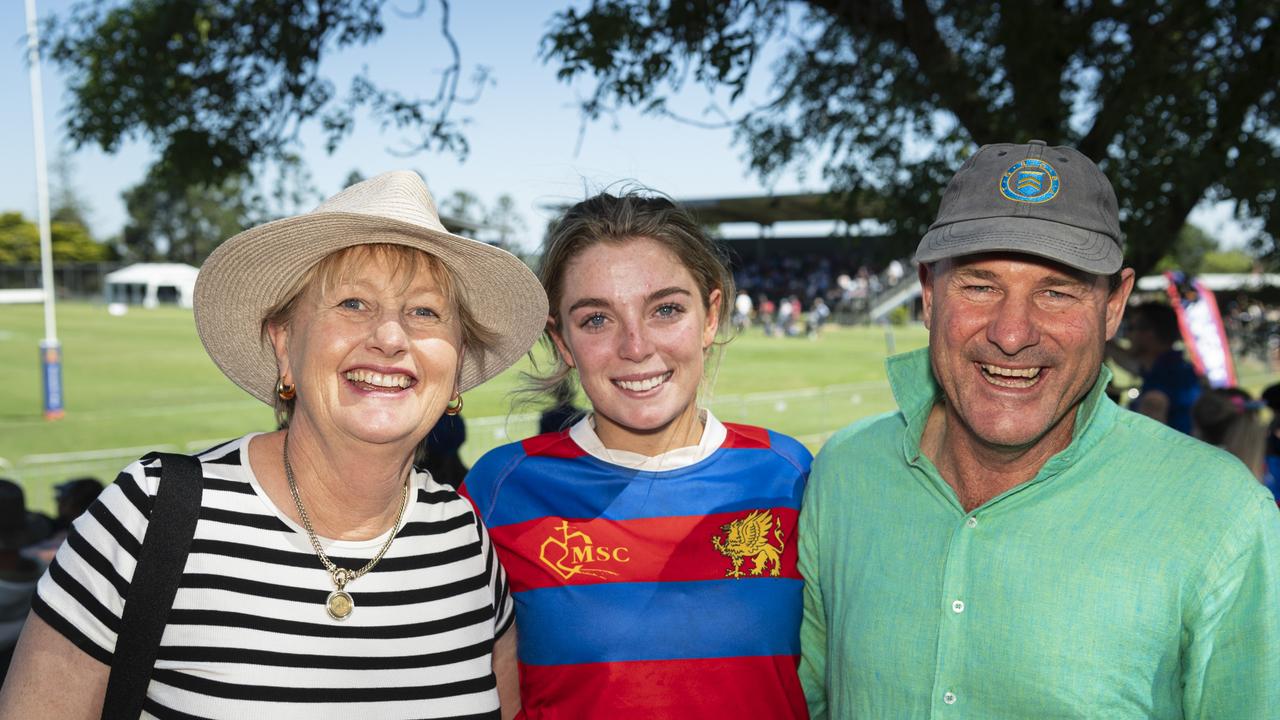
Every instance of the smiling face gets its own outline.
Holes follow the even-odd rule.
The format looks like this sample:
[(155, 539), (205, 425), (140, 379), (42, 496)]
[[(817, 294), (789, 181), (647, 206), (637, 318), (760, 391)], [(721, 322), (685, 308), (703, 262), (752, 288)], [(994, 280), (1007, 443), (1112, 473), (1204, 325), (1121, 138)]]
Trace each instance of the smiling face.
[(463, 344), (461, 322), (431, 263), (398, 264), (389, 253), (370, 252), (347, 258), (339, 272), (313, 280), (300, 297), (287, 322), (267, 327), (285, 383), (297, 385), (297, 396), (291, 426), (304, 425), (325, 437), (341, 436), (356, 441), (376, 444), (399, 443), (415, 446), (440, 417), (455, 388)]
[(949, 259), (921, 269), (924, 310), (933, 372), (946, 397), (947, 432), (957, 431), (978, 445), (1003, 449), (1028, 449), (1044, 444), (1055, 452), (1069, 443), (1074, 423), (1073, 411), (1093, 386), (1101, 364), (1106, 340), (1116, 333), (1133, 280), (1133, 270), (1125, 269), (1119, 288), (1109, 291), (1107, 278), (1083, 273), (1049, 261), (1019, 254), (991, 254)]
[(597, 242), (578, 253), (566, 267), (558, 311), (559, 322), (551, 334), (563, 359), (577, 370), (583, 388), (593, 405), (598, 436), (607, 447), (642, 452), (688, 444), (688, 438), (678, 438), (670, 446), (668, 432), (696, 426), (696, 398), (706, 350), (711, 346), (717, 329), (720, 290), (702, 291), (687, 268), (663, 245), (646, 237), (616, 242)]

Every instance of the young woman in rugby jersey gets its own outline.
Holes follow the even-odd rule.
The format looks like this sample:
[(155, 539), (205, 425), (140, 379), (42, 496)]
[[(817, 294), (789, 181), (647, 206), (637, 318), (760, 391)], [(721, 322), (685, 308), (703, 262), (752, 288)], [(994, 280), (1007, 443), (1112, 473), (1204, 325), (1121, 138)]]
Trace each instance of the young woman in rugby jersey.
[(548, 238), (539, 275), (551, 301), (546, 333), (557, 366), (539, 385), (546, 392), (577, 380), (592, 405), (590, 414), (567, 430), (535, 437), (491, 451), (473, 467), (464, 486), (490, 530), (516, 597), (522, 711), (527, 718), (803, 718), (807, 713), (796, 670), (803, 583), (796, 570), (796, 521), (811, 456), (797, 441), (761, 428), (723, 423), (698, 402), (721, 322), (734, 295), (732, 278), (714, 245), (687, 212), (662, 196), (599, 194), (570, 208)]

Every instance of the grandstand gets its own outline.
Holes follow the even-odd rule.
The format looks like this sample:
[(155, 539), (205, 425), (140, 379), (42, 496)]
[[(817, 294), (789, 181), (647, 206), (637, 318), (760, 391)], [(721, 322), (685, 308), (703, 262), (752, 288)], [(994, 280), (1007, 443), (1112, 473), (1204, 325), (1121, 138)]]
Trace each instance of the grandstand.
[[(876, 208), (863, 204), (851, 207), (842, 195), (824, 193), (679, 199), (705, 226), (717, 228), (717, 239), (724, 245), (732, 261), (736, 284), (759, 305), (766, 299), (775, 304), (791, 298), (807, 309), (820, 297), (833, 312), (834, 319), (847, 324), (881, 319), (887, 310), (877, 316), (872, 314), (909, 274), (909, 261), (894, 256), (885, 236), (867, 232), (849, 232), (850, 227), (864, 230), (878, 220)], [(725, 225), (746, 226), (744, 230), (723, 231)], [(790, 225), (786, 232), (777, 231), (780, 224)], [(850, 224), (849, 217), (859, 218)]]

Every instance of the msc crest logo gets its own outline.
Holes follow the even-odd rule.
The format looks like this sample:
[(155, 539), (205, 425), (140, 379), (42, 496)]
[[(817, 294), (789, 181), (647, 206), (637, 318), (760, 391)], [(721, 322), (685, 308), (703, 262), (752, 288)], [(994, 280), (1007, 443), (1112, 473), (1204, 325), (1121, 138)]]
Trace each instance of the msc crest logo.
[(625, 547), (611, 547), (595, 545), (590, 537), (581, 531), (573, 530), (567, 521), (563, 521), (554, 529), (559, 531), (558, 536), (553, 534), (544, 540), (540, 547), (539, 558), (542, 562), (551, 568), (564, 580), (569, 580), (579, 575), (601, 578), (619, 574), (614, 571), (599, 567), (598, 564), (610, 562), (625, 563), (630, 561), (630, 550)]
[[(785, 547), (781, 523), (775, 523), (770, 510), (756, 510), (747, 515), (720, 527), (728, 535), (723, 540), (720, 534), (711, 536), (714, 548), (732, 561), (732, 567), (726, 570), (726, 577), (741, 578), (744, 574), (741, 567), (745, 559), (749, 558), (755, 563), (749, 574), (760, 577), (768, 565), (772, 564), (769, 574), (773, 577), (780, 576), (781, 555)], [(777, 542), (777, 546), (770, 544), (770, 531)]]
[(1028, 159), (1014, 164), (1002, 177), (999, 184), (1001, 194), (1007, 199), (1019, 202), (1042, 203), (1052, 199), (1060, 190), (1060, 180), (1057, 171), (1048, 163), (1038, 159)]

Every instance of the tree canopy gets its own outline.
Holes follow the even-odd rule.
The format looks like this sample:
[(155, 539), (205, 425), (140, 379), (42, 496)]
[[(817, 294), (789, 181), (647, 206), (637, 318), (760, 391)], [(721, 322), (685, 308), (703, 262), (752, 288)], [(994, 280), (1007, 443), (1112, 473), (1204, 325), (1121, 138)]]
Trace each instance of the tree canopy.
[(264, 201), (249, 188), (243, 176), (229, 177), (217, 184), (174, 185), (162, 173), (152, 172), (141, 182), (123, 193), (128, 218), (119, 242), (122, 255), (129, 261), (154, 261), (163, 260), (198, 265), (223, 241), (266, 217)]
[[(1263, 246), (1280, 262), (1274, 243), (1280, 221), (1280, 134), (1276, 117), (1280, 109), (1280, 0), (806, 0), (594, 0), (555, 13), (543, 39), (543, 56), (565, 80), (595, 83), (582, 108), (589, 119), (626, 105), (666, 114), (672, 94), (690, 84), (728, 93), (729, 117), (752, 170), (765, 178), (819, 161), (830, 186), (842, 195), (846, 221), (874, 215), (889, 229), (897, 255), (906, 254), (929, 224), (949, 175), (980, 143), (1037, 139), (1074, 146), (1100, 163), (1117, 188), (1130, 263), (1146, 272), (1173, 246), (1190, 210), (1203, 199), (1235, 201), (1238, 215), (1261, 221)], [(68, 74), (71, 100), (67, 114), (70, 139), (113, 150), (126, 138), (148, 139), (161, 153), (153, 174), (178, 187), (219, 185), (230, 178), (251, 177), (261, 163), (289, 157), (303, 122), (319, 121), (332, 148), (352, 131), (358, 109), (414, 137), (408, 149), (466, 153), (468, 148), (457, 105), (472, 101), (488, 79), (483, 66), (467, 84), (461, 50), (449, 30), (449, 0), (436, 0), (450, 63), (423, 96), (414, 98), (380, 87), (366, 71), (343, 93), (318, 71), (322, 57), (336, 49), (373, 43), (383, 34), (387, 13), (404, 13), (388, 0), (220, 0), (81, 0), (70, 13), (46, 26), (48, 55)], [(764, 103), (748, 105), (748, 82), (765, 72), (773, 92)], [(429, 0), (421, 0), (407, 15), (423, 17)]]
[(474, 192), (459, 188), (440, 201), (439, 209), (442, 215), (450, 219), (463, 222), (477, 226), (477, 235), (513, 252), (519, 250), (512, 245), (519, 239), (519, 234), (527, 229), (527, 224), (517, 208), (515, 200), (509, 194), (500, 194), (488, 208)]
[(1157, 261), (1153, 270), (1159, 272), (1174, 270), (1193, 275), (1204, 273), (1249, 273), (1254, 269), (1255, 261), (1250, 254), (1240, 249), (1228, 250), (1219, 250), (1219, 242), (1199, 227), (1188, 223), (1181, 230), (1175, 242), (1168, 250), (1167, 254)]
[[(54, 262), (97, 262), (115, 259), (110, 246), (93, 241), (84, 226), (76, 222), (54, 220), (50, 226), (51, 249)], [(35, 222), (27, 219), (19, 212), (0, 212), (0, 264), (35, 263), (40, 262), (39, 230)]]
[[(464, 79), (460, 50), (449, 31), (449, 0), (436, 0), (442, 15), (440, 32), (452, 56), (436, 88), (422, 97), (411, 97), (383, 88), (366, 72), (355, 77), (345, 95), (318, 70), (322, 57), (336, 49), (373, 43), (384, 33), (384, 0), (311, 0), (302, 3), (273, 0), (82, 0), (64, 17), (54, 17), (44, 28), (47, 55), (67, 73), (70, 104), (67, 114), (67, 134), (75, 144), (95, 143), (109, 152), (131, 137), (149, 140), (160, 152), (154, 173), (178, 185), (219, 184), (229, 178), (253, 173), (263, 162), (286, 158), (295, 147), (300, 125), (313, 119), (322, 123), (331, 149), (353, 130), (357, 110), (367, 108), (380, 123), (413, 133), (407, 149), (440, 150), (465, 156), (469, 149), (454, 107), (471, 101), (486, 81), (486, 70), (477, 66), (469, 87)], [(420, 0), (416, 9), (399, 15), (422, 16), (427, 9), (426, 0)]]
[(740, 109), (732, 119), (752, 169), (766, 178), (817, 159), (853, 217), (870, 209), (887, 224), (902, 254), (908, 252), (932, 220), (940, 193), (962, 159), (983, 143), (1034, 139), (1074, 146), (1098, 162), (1117, 188), (1129, 263), (1146, 272), (1174, 243), (1190, 210), (1202, 199), (1235, 201), (1239, 216), (1261, 219), (1266, 243), (1277, 235), (1280, 170), (1278, 1), (1150, 0), (1119, 3), (1096, 0), (808, 0), (595, 0), (586, 8), (557, 12), (544, 40), (543, 53), (565, 80), (592, 79), (596, 87), (581, 108), (589, 119), (623, 105), (664, 113), (672, 93), (690, 82), (729, 92), (736, 105), (767, 54), (780, 54), (771, 67), (773, 94), (764, 105)]

